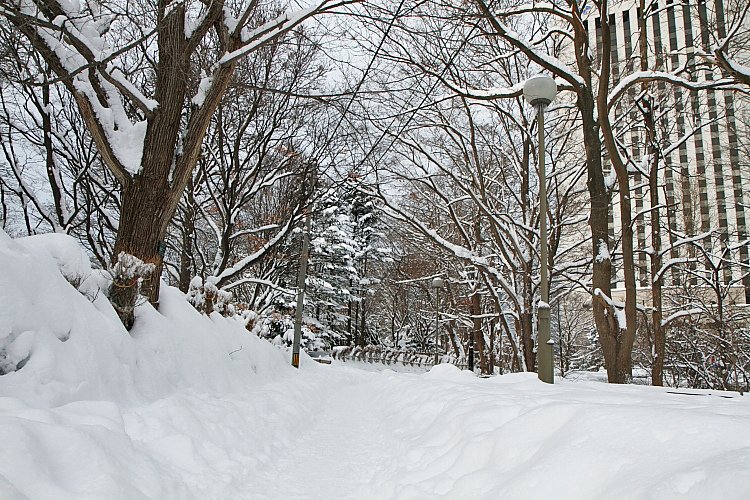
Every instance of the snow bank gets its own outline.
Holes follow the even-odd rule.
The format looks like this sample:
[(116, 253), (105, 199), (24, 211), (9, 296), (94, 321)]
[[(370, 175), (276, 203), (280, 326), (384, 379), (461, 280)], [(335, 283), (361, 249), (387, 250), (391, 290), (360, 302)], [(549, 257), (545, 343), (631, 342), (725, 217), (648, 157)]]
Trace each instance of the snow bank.
[(539, 382), (535, 373), (512, 374), (490, 379), (459, 378), (453, 369), (442, 368), (438, 376), (405, 377), (393, 375), (390, 380), (381, 380), (373, 390), (388, 413), (381, 431), (393, 458), (371, 476), (365, 488), (367, 498), (444, 498), (669, 499), (741, 499), (750, 497), (750, 413), (750, 401), (736, 394), (718, 394), (708, 391), (684, 391), (638, 386), (615, 386), (598, 383), (557, 381), (553, 387)]
[[(68, 237), (56, 234), (32, 237), (13, 241), (0, 230), (0, 356), (4, 374), (0, 379), (0, 395), (15, 397), (28, 404), (44, 407), (56, 406), (78, 400), (93, 399), (127, 402), (136, 400), (134, 372), (137, 355), (136, 350), (105, 298), (98, 291), (88, 260), (74, 241)], [(94, 304), (65, 279), (83, 280), (82, 289), (94, 299)]]
[[(0, 377), (0, 395), (15, 397), (27, 404), (42, 407), (52, 407), (83, 400), (104, 400), (127, 406), (150, 402), (184, 388), (215, 393), (233, 392), (252, 381), (257, 382), (260, 376), (275, 377), (285, 364), (282, 352), (247, 332), (240, 322), (215, 314), (207, 318), (189, 305), (181, 292), (171, 287), (163, 286), (158, 313), (147, 303), (136, 309), (136, 324), (130, 333), (125, 330), (101, 289), (108, 284), (98, 271), (93, 271), (85, 254), (73, 239), (65, 235), (51, 234), (13, 240), (0, 231), (0, 355), (6, 375)], [(78, 291), (69, 281), (79, 285)]]
[[(240, 322), (214, 314), (210, 318), (197, 312), (175, 288), (163, 286), (159, 313), (147, 304), (137, 307), (135, 327), (127, 333), (102, 291), (108, 283), (99, 271), (92, 270), (85, 254), (70, 236), (51, 234), (13, 240), (0, 230), (0, 356), (4, 375), (0, 376), (0, 498), (191, 498), (194, 494), (180, 471), (205, 466), (203, 474), (216, 484), (217, 470), (247, 467), (246, 457), (231, 457), (238, 435), (246, 434), (250, 456), (253, 442), (266, 443), (257, 433), (273, 434), (266, 425), (246, 420), (255, 419), (257, 410), (268, 410), (268, 398), (257, 404), (232, 396), (239, 391), (246, 395), (253, 386), (268, 391), (273, 382), (295, 374), (285, 353), (248, 332)], [(302, 366), (312, 370), (310, 359), (303, 355)], [(280, 402), (283, 396), (277, 394), (273, 400)]]

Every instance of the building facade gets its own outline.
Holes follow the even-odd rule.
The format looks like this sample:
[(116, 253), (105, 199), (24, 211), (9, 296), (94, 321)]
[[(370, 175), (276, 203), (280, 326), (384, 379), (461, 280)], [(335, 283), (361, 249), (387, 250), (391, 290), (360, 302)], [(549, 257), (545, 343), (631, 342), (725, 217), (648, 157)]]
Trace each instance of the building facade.
[[(731, 296), (750, 304), (750, 285), (747, 219), (750, 199), (750, 178), (744, 146), (748, 140), (746, 116), (749, 112), (747, 102), (730, 90), (695, 90), (661, 82), (642, 87), (634, 85), (614, 109), (613, 121), (623, 154), (631, 165), (631, 193), (635, 218), (636, 278), (640, 287), (649, 287), (651, 277), (648, 252), (655, 247), (651, 239), (651, 208), (648, 175), (649, 154), (648, 133), (644, 126), (644, 110), (651, 110), (655, 125), (657, 152), (660, 158), (658, 192), (662, 248), (666, 250), (662, 261), (673, 265), (662, 275), (665, 287), (699, 286), (703, 282), (696, 273), (710, 274), (717, 271), (723, 286), (736, 288)], [(696, 83), (720, 80), (726, 75), (706, 62), (704, 55), (712, 54), (712, 45), (726, 36), (732, 20), (730, 0), (662, 0), (652, 3), (628, 0), (610, 3), (608, 20), (591, 11), (585, 21), (591, 45), (597, 47), (597, 58), (601, 58), (602, 22), (609, 23), (612, 50), (613, 85), (634, 72), (641, 71), (640, 20), (644, 8), (649, 71), (679, 72), (681, 77)], [(610, 207), (610, 231), (615, 249), (620, 231), (616, 195)], [(615, 253), (613, 281), (620, 287), (623, 280)]]

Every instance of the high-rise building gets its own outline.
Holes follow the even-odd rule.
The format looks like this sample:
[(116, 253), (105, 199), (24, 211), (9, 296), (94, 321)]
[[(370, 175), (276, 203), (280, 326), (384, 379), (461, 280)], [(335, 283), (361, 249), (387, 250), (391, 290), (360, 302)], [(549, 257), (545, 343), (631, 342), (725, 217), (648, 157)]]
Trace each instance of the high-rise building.
[[(648, 287), (651, 279), (647, 251), (654, 246), (651, 241), (646, 133), (643, 123), (642, 111), (648, 99), (652, 102), (661, 159), (659, 186), (659, 200), (662, 224), (662, 248), (668, 249), (663, 261), (680, 263), (663, 275), (665, 286), (697, 285), (699, 280), (689, 273), (680, 272), (679, 266), (694, 272), (707, 272), (706, 257), (693, 243), (684, 243), (686, 238), (697, 238), (696, 243), (716, 256), (723, 252), (733, 263), (722, 267), (720, 274), (724, 285), (736, 281), (738, 298), (750, 304), (750, 285), (747, 216), (750, 209), (750, 180), (746, 155), (741, 154), (741, 139), (750, 139), (744, 115), (750, 114), (746, 101), (738, 99), (731, 90), (708, 89), (699, 91), (661, 82), (649, 85), (648, 91), (635, 85), (615, 108), (615, 129), (625, 155), (632, 159), (631, 188), (635, 220), (634, 235), (636, 249), (636, 278), (640, 286)], [(608, 19), (601, 19), (592, 8), (585, 22), (590, 41), (601, 57), (602, 22), (609, 23), (612, 48), (613, 84), (641, 69), (639, 20), (645, 11), (645, 25), (648, 43), (648, 71), (680, 71), (683, 77), (693, 82), (717, 81), (725, 76), (701, 55), (711, 54), (716, 40), (726, 37), (731, 20), (732, 6), (742, 4), (733, 0), (661, 0), (654, 2), (610, 1)], [(618, 208), (610, 207), (611, 234), (615, 237), (619, 233)], [(620, 284), (623, 277), (619, 274), (612, 279)]]

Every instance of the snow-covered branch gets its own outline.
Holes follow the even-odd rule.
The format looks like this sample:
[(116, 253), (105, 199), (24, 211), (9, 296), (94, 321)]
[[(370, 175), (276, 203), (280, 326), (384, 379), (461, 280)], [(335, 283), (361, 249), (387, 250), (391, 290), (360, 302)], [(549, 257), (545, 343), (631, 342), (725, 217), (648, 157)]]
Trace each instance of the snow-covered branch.
[(750, 2), (746, 2), (741, 12), (734, 19), (734, 23), (729, 29), (725, 37), (717, 42), (716, 46), (713, 47), (714, 63), (717, 64), (729, 73), (735, 81), (739, 82), (745, 86), (744, 91), (748, 92), (748, 87), (750, 87), (750, 67), (744, 65), (734, 59), (728, 55), (727, 51), (731, 42), (734, 41), (741, 29), (747, 29), (748, 23), (748, 14), (750, 11)]
[(699, 308), (693, 308), (693, 309), (677, 311), (665, 319), (663, 319), (661, 323), (664, 328), (674, 321), (680, 318), (686, 317), (690, 317), (694, 315), (698, 315), (704, 312), (704, 310)]
[[(229, 281), (238, 277), (246, 270), (262, 258), (288, 235), (294, 226), (299, 221), (294, 217), (290, 217), (288, 221), (279, 229), (275, 235), (271, 238), (256, 251), (240, 260), (232, 266), (227, 268), (217, 276), (217, 285), (222, 288), (227, 285)], [(295, 212), (299, 212), (299, 206)]]
[(688, 89), (697, 91), (711, 89), (737, 89), (736, 82), (728, 78), (724, 78), (717, 80), (706, 80), (701, 82), (697, 82), (678, 76), (686, 67), (687, 62), (681, 69), (675, 72), (647, 71), (638, 71), (624, 77), (612, 89), (609, 93), (607, 98), (608, 106), (608, 111), (620, 102), (620, 99), (632, 86), (644, 83), (655, 82), (661, 82), (670, 83)]
[[(299, 10), (295, 12), (287, 12), (251, 31), (247, 31), (244, 25), (237, 22), (230, 34), (234, 37), (239, 35), (240, 46), (225, 53), (218, 61), (217, 65), (227, 65), (248, 54), (282, 34), (294, 28), (313, 16), (347, 5), (360, 2), (362, 0), (322, 0), (317, 4), (308, 8)], [(233, 20), (225, 20), (225, 24), (233, 25)], [(244, 14), (243, 19), (248, 18)], [(250, 4), (255, 4), (254, 0)]]
[[(491, 10), (484, 0), (478, 0), (478, 5), (489, 21), (495, 31), (505, 39), (524, 53), (528, 58), (567, 81), (574, 89), (585, 86), (585, 82), (581, 76), (572, 72), (564, 62), (547, 54), (535, 49), (535, 43), (525, 39), (519, 34), (504, 23), (499, 20), (498, 13)], [(513, 14), (513, 11), (499, 13), (505, 18)], [(556, 13), (560, 13), (559, 9)]]
[(442, 237), (426, 223), (421, 220), (414, 215), (403, 210), (397, 203), (380, 193), (379, 195), (384, 204), (384, 212), (390, 216), (408, 223), (422, 234), (460, 260), (480, 269), (490, 275), (500, 286), (514, 304), (518, 311), (524, 311), (523, 303), (516, 295), (514, 287), (506, 279), (498, 269), (491, 265), (490, 261), (485, 257), (480, 257), (467, 248), (455, 244)]
[(661, 279), (662, 275), (669, 269), (674, 266), (680, 264), (685, 264), (689, 263), (698, 262), (698, 260), (694, 258), (685, 257), (683, 258), (675, 258), (667, 260), (653, 277), (652, 282), (655, 282)]

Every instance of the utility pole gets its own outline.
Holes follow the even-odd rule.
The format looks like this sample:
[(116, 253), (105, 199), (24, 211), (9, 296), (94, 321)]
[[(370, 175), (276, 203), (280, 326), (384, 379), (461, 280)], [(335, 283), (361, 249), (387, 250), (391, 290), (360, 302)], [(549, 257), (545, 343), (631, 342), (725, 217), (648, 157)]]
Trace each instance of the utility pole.
[(299, 360), (301, 333), (302, 312), (303, 312), (307, 268), (309, 249), (309, 239), (311, 212), (309, 208), (306, 211), (305, 222), (304, 226), (302, 251), (300, 257), (300, 265), (298, 277), (298, 286), (297, 303), (295, 317), (292, 358), (292, 364), (295, 368), (299, 368)]
[(432, 280), (431, 284), (431, 288), (435, 289), (435, 346), (434, 365), (438, 365), (439, 352), (438, 354), (439, 342), (439, 293), (440, 289), (444, 287), (444, 282), (441, 278), (437, 277)]

